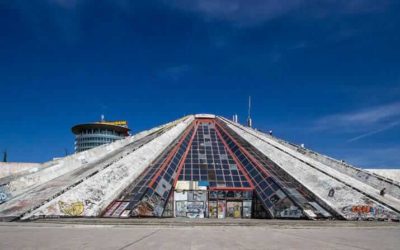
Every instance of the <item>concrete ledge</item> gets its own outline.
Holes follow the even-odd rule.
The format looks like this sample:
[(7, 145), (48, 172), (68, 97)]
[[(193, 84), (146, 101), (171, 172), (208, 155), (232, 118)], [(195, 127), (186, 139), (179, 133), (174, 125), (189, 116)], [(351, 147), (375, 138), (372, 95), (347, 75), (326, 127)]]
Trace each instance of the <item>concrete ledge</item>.
[(388, 227), (388, 226), (400, 228), (400, 223), (396, 222), (380, 221), (346, 221), (324, 220), (319, 221), (303, 220), (277, 220), (255, 219), (198, 219), (176, 218), (131, 218), (127, 219), (111, 218), (56, 218), (54, 219), (40, 219), (28, 222), (18, 222), (0, 223), (0, 226), (5, 225), (25, 226), (32, 225), (46, 225), (50, 224), (59, 225), (90, 225), (129, 226), (160, 226), (165, 227), (188, 226), (192, 227), (203, 226), (249, 226), (297, 228), (318, 227)]

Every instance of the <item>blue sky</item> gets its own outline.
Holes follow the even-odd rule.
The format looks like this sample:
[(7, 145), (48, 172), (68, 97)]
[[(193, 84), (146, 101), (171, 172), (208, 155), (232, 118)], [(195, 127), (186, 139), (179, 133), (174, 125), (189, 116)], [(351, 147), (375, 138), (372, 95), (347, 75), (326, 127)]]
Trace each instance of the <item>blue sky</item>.
[(253, 118), (255, 127), (264, 130), (273, 130), (275, 135), (282, 138), (363, 167), (400, 167), (400, 5), (398, 1), (344, 0), (307, 1), (303, 0), (286, 1), (272, 0), (256, 1), (234, 0), (162, 0), (158, 1), (98, 0), (1, 0), (0, 6), (0, 151), (7, 149), (10, 161), (44, 161), (64, 154), (64, 148), (73, 151), (73, 136), (70, 129), (74, 124), (98, 120), (103, 113), (108, 119), (127, 119), (134, 133), (192, 113), (212, 113), (230, 117), (236, 112), (243, 123), (247, 115), (247, 99), (250, 94), (253, 100)]

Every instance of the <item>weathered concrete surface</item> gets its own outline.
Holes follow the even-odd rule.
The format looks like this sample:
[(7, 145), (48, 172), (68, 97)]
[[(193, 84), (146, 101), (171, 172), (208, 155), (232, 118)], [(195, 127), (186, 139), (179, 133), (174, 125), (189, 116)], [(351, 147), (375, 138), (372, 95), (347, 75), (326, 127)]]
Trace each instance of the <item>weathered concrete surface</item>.
[[(131, 144), (137, 140), (157, 130), (175, 123), (181, 120), (180, 118), (179, 120), (171, 122), (137, 134), (109, 144), (106, 144), (81, 152), (40, 164), (38, 167), (19, 172), (13, 175), (0, 178), (0, 194), (3, 193), (7, 197), (6, 201), (10, 200), (13, 198), (45, 183), (55, 179), (68, 173), (86, 167), (90, 164), (98, 164), (99, 161), (104, 161), (104, 158), (111, 158), (118, 151)], [(1, 204), (5, 200), (0, 200)]]
[[(377, 218), (381, 219), (386, 218), (398, 219), (399, 215), (387, 206), (390, 206), (398, 211), (400, 210), (400, 200), (390, 195), (380, 196), (378, 190), (358, 180), (305, 156), (298, 152), (274, 141), (269, 138), (256, 135), (254, 131), (238, 124), (234, 124), (226, 120), (228, 126), (278, 165), (296, 179), (337, 212), (347, 219), (351, 220), (359, 218), (360, 214), (353, 211), (353, 207), (368, 205), (374, 208), (374, 211), (383, 211), (379, 213), (365, 213), (366, 218)], [(327, 193), (332, 187), (335, 191), (335, 197), (329, 197)], [(374, 200), (368, 198), (373, 196)]]
[(383, 176), (391, 179), (395, 181), (400, 182), (400, 169), (366, 169), (367, 171)]
[(42, 225), (43, 224), (60, 224), (83, 225), (110, 225), (127, 226), (131, 225), (142, 226), (171, 226), (175, 227), (182, 226), (257, 226), (280, 227), (300, 228), (309, 227), (392, 227), (400, 227), (400, 222), (378, 221), (356, 221), (334, 220), (302, 220), (268, 219), (232, 219), (234, 218), (216, 219), (209, 218), (203, 219), (185, 218), (181, 217), (175, 218), (124, 218), (125, 219), (117, 218), (87, 217), (80, 217), (70, 218), (64, 217), (66, 218), (43, 218), (27, 222), (23, 222), (9, 223), (9, 225), (13, 224), (17, 225), (32, 224)]
[[(138, 176), (164, 149), (178, 137), (180, 133), (186, 129), (189, 124), (193, 121), (193, 117), (189, 117), (185, 120), (180, 122), (163, 134), (139, 148), (137, 150), (121, 159), (107, 168), (102, 170), (95, 175), (87, 179), (83, 182), (73, 187), (61, 195), (50, 201), (41, 207), (26, 215), (22, 219), (46, 215), (47, 216), (99, 216), (102, 211)], [(77, 210), (79, 210), (79, 214), (76, 214)]]
[[(0, 217), (5, 218), (12, 218), (17, 217), (35, 208), (70, 189), (84, 180), (88, 180), (90, 176), (99, 172), (101, 173), (107, 166), (115, 165), (137, 149), (150, 141), (156, 136), (151, 134), (165, 130), (166, 130), (180, 120), (151, 129), (147, 131), (142, 132), (124, 140), (117, 141), (111, 144), (101, 146), (103, 151), (110, 147), (115, 149), (110, 154), (95, 156), (99, 160), (90, 162), (89, 159), (85, 159), (87, 163), (78, 168), (51, 180), (38, 185), (35, 187), (8, 201), (0, 206)], [(73, 158), (85, 156), (84, 153), (99, 150), (98, 147), (90, 150), (71, 156)], [(113, 144), (124, 145), (118, 148)], [(122, 142), (120, 141), (128, 141), (131, 143)], [(76, 213), (78, 211), (71, 211)]]
[(148, 142), (153, 138), (146, 133), (142, 136), (138, 136), (136, 141), (132, 142), (132, 144), (121, 149), (116, 150), (115, 154), (95, 163), (85, 165), (78, 169), (69, 172), (59, 177), (44, 183), (43, 184), (31, 189), (10, 201), (5, 204), (0, 205), (0, 217), (15, 217), (23, 213), (44, 203), (50, 199), (62, 193), (67, 189), (74, 186), (74, 184), (78, 183), (117, 161), (122, 157), (134, 151), (138, 147)]
[(197, 221), (188, 226), (177, 227), (172, 224), (168, 226), (108, 225), (89, 225), (77, 224), (69, 225), (46, 223), (0, 223), (0, 249), (132, 249), (220, 249), (398, 249), (400, 242), (400, 226), (390, 223), (363, 223), (357, 224), (340, 222), (336, 225), (331, 222), (316, 222), (312, 224), (293, 221), (278, 225), (271, 221), (264, 221), (263, 225), (259, 223), (255, 226), (224, 226), (223, 224), (215, 226), (197, 226)]
[(261, 132), (250, 128), (246, 128), (259, 136), (270, 139), (296, 151), (327, 166), (352, 177), (379, 190), (386, 187), (386, 193), (400, 199), (400, 186), (398, 182), (400, 182), (400, 169), (365, 169), (359, 168), (349, 164), (349, 163), (332, 158), (309, 149), (283, 140), (279, 138)]
[(24, 171), (40, 167), (41, 164), (39, 163), (32, 163), (12, 162), (0, 162), (0, 178), (2, 178), (6, 176), (13, 175), (21, 172)]

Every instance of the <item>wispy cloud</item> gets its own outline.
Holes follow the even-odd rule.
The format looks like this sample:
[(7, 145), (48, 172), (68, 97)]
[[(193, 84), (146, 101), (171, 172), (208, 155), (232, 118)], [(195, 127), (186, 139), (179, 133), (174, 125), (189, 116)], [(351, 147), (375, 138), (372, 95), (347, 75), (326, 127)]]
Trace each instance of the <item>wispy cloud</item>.
[(58, 6), (63, 8), (72, 9), (76, 7), (78, 3), (78, 0), (49, 0), (47, 1), (51, 4), (59, 5)]
[(365, 148), (347, 149), (340, 153), (343, 159), (352, 164), (359, 167), (376, 168), (400, 168), (400, 146), (390, 146), (388, 147), (380, 148)]
[(347, 113), (335, 114), (323, 117), (315, 122), (314, 128), (318, 130), (339, 130), (345, 132), (358, 133), (360, 134), (347, 140), (347, 142), (353, 142), (385, 131), (400, 125), (400, 102), (396, 102), (388, 104), (381, 105)]
[[(133, 15), (135, 9), (131, 7), (137, 2), (128, 0), (107, 0), (103, 1), (91, 0), (43, 0), (37, 1), (13, 0), (5, 5), (5, 9), (9, 8), (15, 11), (21, 21), (30, 29), (32, 33), (39, 42), (50, 43), (58, 39), (69, 44), (74, 44), (82, 38), (88, 30), (84, 23), (86, 18), (91, 14), (90, 12), (102, 5), (105, 15), (98, 15), (97, 19), (107, 18), (110, 20), (116, 20), (125, 14)], [(97, 12), (102, 13), (98, 9)]]
[(177, 65), (169, 67), (160, 71), (158, 75), (160, 77), (164, 79), (172, 80), (173, 82), (177, 82), (189, 72), (192, 70), (191, 66), (190, 66), (186, 64), (181, 64), (183, 65)]
[[(389, 9), (394, 0), (383, 0), (379, 1), (371, 0), (327, 0), (323, 1), (309, 0), (292, 0), (286, 1), (276, 0), (159, 0), (167, 6), (180, 11), (189, 12), (200, 17), (205, 20), (215, 20), (226, 21), (236, 27), (247, 27), (260, 24), (280, 17), (300, 14), (308, 18), (325, 18), (336, 14), (345, 15), (351, 15), (368, 12), (375, 12)], [(141, 10), (135, 6), (140, 6), (140, 1), (120, 0), (106, 0), (102, 1), (92, 0), (48, 0), (36, 1), (15, 0), (6, 2), (5, 7), (15, 10), (19, 17), (31, 30), (38, 40), (51, 43), (55, 39), (64, 40), (68, 43), (74, 44), (84, 36), (87, 28), (84, 23), (89, 13), (97, 8), (106, 9), (105, 14), (99, 15), (99, 19), (106, 17), (115, 20), (119, 20), (123, 23), (127, 17), (136, 15), (136, 11)], [(222, 47), (227, 43), (222, 38), (216, 41), (216, 46)], [(347, 31), (343, 36), (353, 35), (355, 31)], [(56, 34), (49, 35), (49, 30)], [(337, 39), (338, 35), (332, 36)]]
[(289, 1), (275, 0), (194, 0), (190, 1), (184, 0), (170, 0), (165, 2), (171, 5), (184, 10), (195, 12), (202, 14), (207, 20), (212, 19), (228, 21), (240, 26), (246, 26), (253, 25), (268, 21), (285, 15), (298, 10), (307, 9), (307, 15), (318, 18), (326, 17), (335, 14), (354, 14), (379, 11), (387, 9), (393, 1), (389, 0), (383, 0), (378, 2), (373, 0), (337, 0), (333, 1), (329, 0), (322, 1), (304, 0), (291, 0)]
[(30, 31), (38, 41), (46, 43), (52, 43), (56, 40), (59, 39), (68, 43), (74, 43), (78, 39), (81, 32), (80, 28), (80, 14), (76, 11), (78, 7), (84, 0), (80, 1), (76, 0), (57, 0), (35, 1), (14, 0), (9, 2), (5, 8), (13, 9), (20, 19), (30, 30)]
[(320, 119), (317, 122), (318, 127), (322, 129), (329, 129), (333, 127), (354, 126), (361, 126), (372, 125), (386, 120), (392, 118), (398, 118), (400, 115), (400, 102), (394, 102), (396, 103), (387, 104), (373, 107), (349, 113), (336, 114), (327, 116)]
[(196, 0), (192, 1), (178, 0), (168, 1), (177, 7), (186, 10), (200, 13), (204, 15), (206, 19), (216, 19), (230, 21), (244, 25), (253, 24), (272, 19), (285, 14), (295, 9), (301, 5), (303, 1), (301, 0), (286, 1), (274, 0), (255, 0), (251, 1), (241, 0)]
[(394, 127), (399, 125), (400, 123), (400, 121), (395, 121), (397, 122), (393, 122), (388, 125), (383, 127), (376, 130), (371, 131), (360, 135), (349, 139), (347, 142), (352, 142), (368, 137), (382, 132), (390, 129)]

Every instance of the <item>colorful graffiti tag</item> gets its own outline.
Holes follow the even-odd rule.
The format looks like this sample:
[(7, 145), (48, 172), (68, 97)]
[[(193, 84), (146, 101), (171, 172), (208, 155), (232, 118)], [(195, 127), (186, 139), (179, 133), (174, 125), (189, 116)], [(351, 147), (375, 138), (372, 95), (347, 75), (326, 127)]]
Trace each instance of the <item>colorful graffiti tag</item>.
[(6, 193), (2, 192), (0, 192), (0, 204), (5, 202), (5, 200), (6, 202), (8, 197)]
[(5, 202), (9, 200), (10, 196), (8, 192), (8, 190), (7, 186), (0, 186), (0, 204)]
[(359, 204), (355, 205), (353, 205), (347, 206), (342, 209), (342, 211), (345, 215), (347, 219), (395, 219), (395, 220), (399, 219), (395, 213), (384, 207), (379, 205)]
[(356, 206), (352, 206), (351, 211), (354, 213), (369, 213), (374, 210), (374, 208), (368, 205), (358, 205)]
[(61, 212), (65, 214), (65, 215), (74, 216), (80, 216), (83, 214), (84, 210), (84, 203), (80, 201), (75, 202), (71, 203), (63, 202), (64, 201), (59, 201), (58, 204)]

